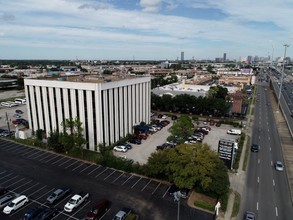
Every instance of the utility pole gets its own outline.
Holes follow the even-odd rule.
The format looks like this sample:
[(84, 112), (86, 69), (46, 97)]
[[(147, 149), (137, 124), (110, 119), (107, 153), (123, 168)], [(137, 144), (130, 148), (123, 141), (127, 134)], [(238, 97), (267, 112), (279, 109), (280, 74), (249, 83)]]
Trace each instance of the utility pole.
[(282, 45), (285, 47), (284, 56), (282, 70), (281, 77), (281, 81), (279, 89), (278, 104), (277, 110), (278, 108), (279, 110), (281, 95), (282, 87), (284, 75), (285, 61), (286, 56), (286, 52), (287, 48), (291, 45), (287, 44)]

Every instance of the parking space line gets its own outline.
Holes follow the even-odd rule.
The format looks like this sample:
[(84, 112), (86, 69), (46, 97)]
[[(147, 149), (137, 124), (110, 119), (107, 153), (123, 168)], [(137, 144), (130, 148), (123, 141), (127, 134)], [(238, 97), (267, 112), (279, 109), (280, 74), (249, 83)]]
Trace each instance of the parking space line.
[(71, 170), (73, 171), (77, 169), (83, 165), (85, 164), (83, 163), (80, 164), (80, 165), (73, 169)]
[(40, 151), (34, 148), (30, 148), (32, 149), (27, 149), (27, 152), (21, 155), (24, 156), (25, 156), (29, 154), (34, 151), (38, 152)]
[(17, 152), (17, 154), (21, 154), (27, 152), (27, 151), (30, 152), (34, 150), (34, 149), (26, 147), (23, 148), (23, 149)]
[(11, 143), (7, 143), (7, 146), (3, 147), (2, 149), (6, 151), (8, 149), (10, 149), (8, 148), (15, 146), (13, 147), (18, 147), (13, 145), (15, 144)]
[[(19, 176), (16, 176), (12, 177), (12, 178), (5, 181), (6, 182), (1, 182), (1, 184), (3, 184), (18, 177)], [(8, 174), (11, 175), (13, 174)], [(1, 177), (1, 179), (2, 179), (2, 178)]]
[(142, 178), (141, 176), (140, 179), (130, 188), (133, 188)]
[(42, 155), (43, 151), (39, 150), (37, 150), (37, 152), (32, 154), (27, 157), (27, 158), (31, 158), (33, 159), (36, 158), (32, 156), (35, 156), (37, 154), (41, 153)]
[(16, 184), (25, 179), (26, 178), (23, 178), (19, 180), (8, 186), (9, 187), (10, 187)]
[(46, 161), (43, 162), (46, 163), (47, 163), (54, 159), (58, 157), (60, 155), (53, 155), (53, 157)]
[(45, 150), (44, 152), (36, 157), (33, 158), (36, 159), (40, 157), (41, 156), (42, 156), (47, 153)]
[(6, 148), (4, 150), (6, 151), (13, 152), (13, 150), (15, 150), (19, 149), (19, 146), (17, 145), (12, 145), (14, 144), (10, 145)]
[[(25, 149), (25, 151), (23, 152), (21, 152), (21, 156), (26, 156), (27, 154), (31, 154), (30, 153), (35, 151), (37, 149), (31, 148), (29, 149)], [(20, 154), (20, 153), (19, 152), (19, 154)]]
[(122, 186), (123, 185), (132, 177), (134, 176), (132, 175), (124, 182), (123, 182)]
[(19, 154), (20, 152), (28, 150), (28, 148), (26, 147), (22, 147), (18, 146), (17, 148), (11, 151), (8, 152), (15, 153)]
[[(55, 190), (56, 190), (54, 187), (53, 189), (47, 192), (47, 195), (49, 195)], [(37, 200), (38, 200), (43, 197), (46, 196), (46, 194), (42, 194), (41, 196), (36, 199)], [(31, 194), (32, 195), (35, 193)]]
[(96, 174), (95, 178), (99, 176), (107, 170), (109, 169), (108, 166), (107, 168), (97, 175)]
[(58, 165), (59, 166), (61, 166), (70, 161), (74, 159), (70, 158), (68, 158), (64, 157), (67, 159), (69, 159), (65, 161)]
[(4, 149), (8, 146), (6, 145), (10, 146), (11, 144), (11, 142), (1, 142), (2, 146), (1, 144), (1, 149)]
[(45, 153), (49, 154), (45, 157), (39, 159), (39, 161), (41, 161), (51, 156), (52, 156), (52, 154), (47, 152)]
[(148, 186), (151, 181), (151, 178), (149, 181), (141, 191), (142, 191)]
[(111, 182), (113, 183), (118, 179), (125, 173), (123, 171), (116, 179)]
[(55, 164), (64, 159), (68, 159), (65, 157), (60, 156), (62, 157), (56, 161), (52, 163), (52, 165)]
[(94, 165), (92, 164), (90, 164), (90, 165), (86, 167), (79, 172), (80, 173), (84, 171)]
[(115, 172), (116, 172), (114, 169), (112, 173), (111, 173), (106, 177), (103, 179), (105, 180)]
[(164, 198), (171, 187), (170, 185), (164, 194), (163, 197)]
[[(48, 186), (43, 186), (43, 187), (35, 191), (31, 194), (29, 195), (31, 196), (40, 191), (47, 187)], [(53, 191), (53, 190), (52, 189), (52, 191)]]
[(30, 187), (23, 191), (21, 192), (23, 193), (27, 191), (28, 190), (29, 190), (34, 187), (40, 184), (41, 183), (36, 183), (36, 184)]
[(16, 188), (13, 189), (15, 190), (19, 189), (19, 188), (24, 186), (32, 182), (32, 180), (28, 181), (27, 183), (21, 184), (22, 185)]
[(92, 173), (96, 170), (100, 168), (101, 166), (100, 165), (93, 170), (86, 175), (88, 175)]
[(1, 178), (0, 179), (0, 180), (7, 177), (8, 176), (12, 175), (12, 173), (8, 174), (4, 176)]
[(152, 194), (154, 194), (157, 189), (158, 189), (161, 184), (161, 182), (159, 182), (158, 186), (153, 190)]
[(75, 162), (71, 164), (64, 168), (66, 169), (75, 164), (79, 162), (77, 159)]
[(1, 175), (6, 172), (8, 171), (4, 171), (0, 173), (0, 175)]

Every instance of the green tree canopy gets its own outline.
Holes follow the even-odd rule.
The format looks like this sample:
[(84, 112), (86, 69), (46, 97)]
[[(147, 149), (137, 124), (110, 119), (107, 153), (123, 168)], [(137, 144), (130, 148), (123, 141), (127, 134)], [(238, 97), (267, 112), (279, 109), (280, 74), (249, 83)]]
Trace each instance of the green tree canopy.
[(193, 133), (193, 127), (194, 127), (192, 123), (192, 119), (188, 116), (184, 115), (185, 116), (182, 116), (175, 121), (173, 125), (169, 128), (169, 131), (173, 137), (178, 136), (180, 141), (183, 142)]
[(230, 186), (226, 167), (223, 162), (219, 158), (216, 152), (212, 151), (207, 144), (196, 143), (191, 145), (183, 144), (175, 148), (177, 149), (168, 148), (158, 152), (153, 153), (149, 158), (145, 168), (148, 175), (158, 178), (162, 178), (175, 183), (178, 187), (191, 189), (195, 187), (199, 188), (205, 192), (211, 193), (217, 196), (221, 196), (227, 192)]

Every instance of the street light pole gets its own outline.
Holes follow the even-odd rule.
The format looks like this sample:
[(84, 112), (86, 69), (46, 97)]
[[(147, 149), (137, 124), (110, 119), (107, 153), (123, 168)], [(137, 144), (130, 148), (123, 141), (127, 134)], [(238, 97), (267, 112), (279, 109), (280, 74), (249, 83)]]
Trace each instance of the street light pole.
[(284, 75), (284, 70), (285, 64), (286, 52), (287, 48), (291, 45), (287, 44), (282, 45), (285, 47), (284, 56), (282, 69), (281, 76), (281, 81), (279, 90), (278, 103), (278, 108), (276, 109), (279, 109), (281, 96), (282, 87)]
[(7, 111), (6, 113), (6, 121), (8, 129), (9, 136), (10, 138), (10, 127), (8, 117)]

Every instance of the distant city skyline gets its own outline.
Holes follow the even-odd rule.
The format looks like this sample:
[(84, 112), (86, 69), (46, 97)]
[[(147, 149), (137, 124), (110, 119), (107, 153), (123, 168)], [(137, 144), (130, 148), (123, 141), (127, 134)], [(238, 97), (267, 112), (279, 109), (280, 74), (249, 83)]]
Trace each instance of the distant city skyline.
[(48, 1), (28, 0), (5, 1), (1, 0), (0, 15), (0, 59), (46, 59), (117, 60), (148, 60), (176, 60), (184, 50), (184, 60), (214, 59), (227, 54), (226, 60), (239, 60), (239, 57), (256, 56), (264, 57), (268, 56), (276, 58), (284, 55), (284, 44), (292, 45), (287, 49), (287, 57), (293, 57), (293, 31), (291, 22), (293, 6), (293, 2), (288, 0), (278, 1), (268, 0), (264, 1), (204, 0), (91, 0), (52, 0)]

